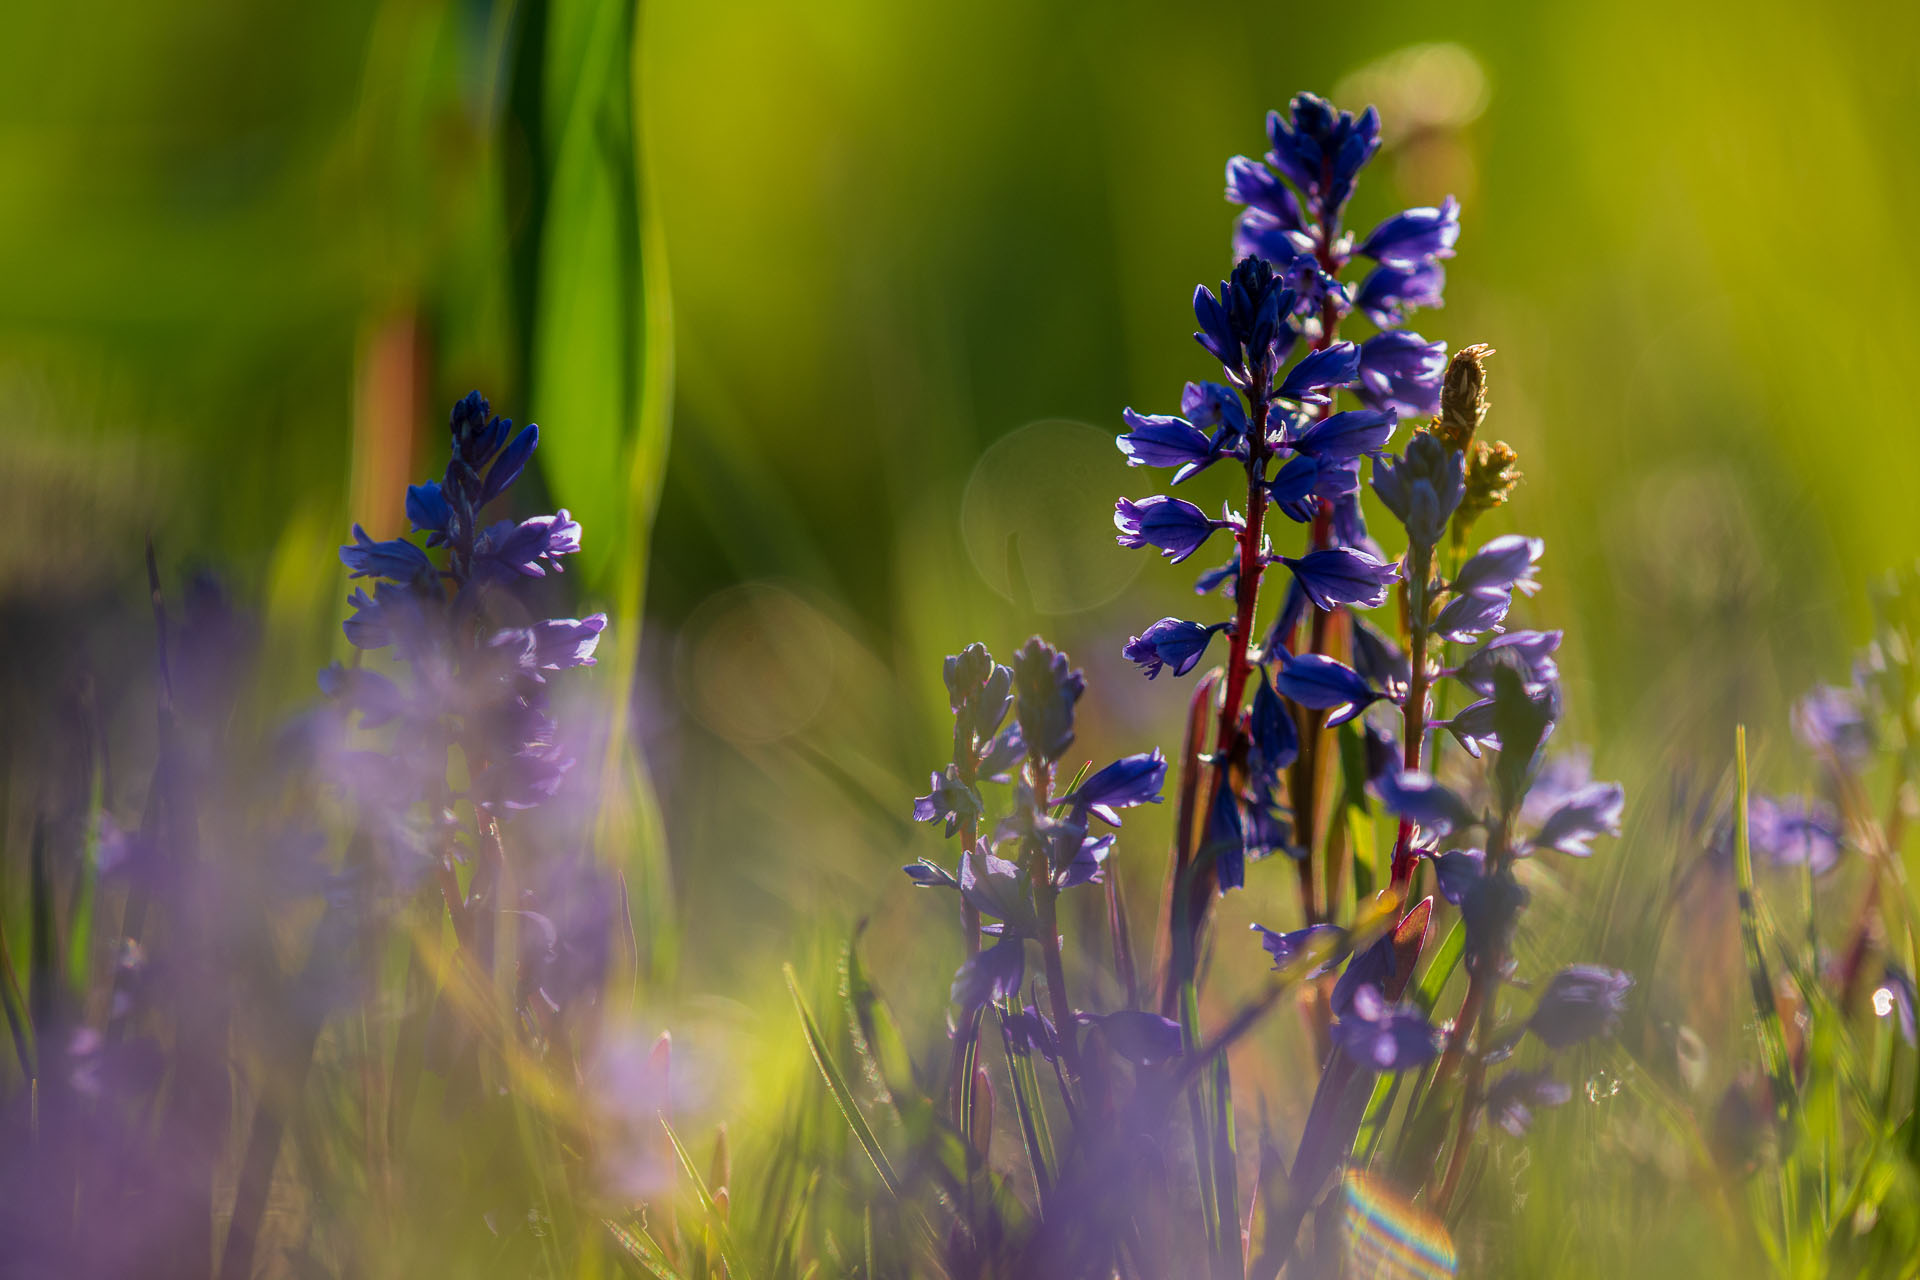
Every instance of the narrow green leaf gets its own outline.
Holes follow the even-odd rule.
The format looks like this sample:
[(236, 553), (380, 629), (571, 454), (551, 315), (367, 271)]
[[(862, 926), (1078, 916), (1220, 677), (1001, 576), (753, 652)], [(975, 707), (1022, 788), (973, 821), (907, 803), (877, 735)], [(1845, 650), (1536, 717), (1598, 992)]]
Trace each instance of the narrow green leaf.
[(816, 1022), (801, 993), (792, 967), (788, 964), (782, 968), (811, 1053), (851, 1130), (873, 1164), (889, 1194), (897, 1199), (900, 1195), (900, 1185), (897, 1176), (856, 1102), (843, 1076), (832, 1060)]
[(722, 1260), (732, 1280), (749, 1280), (749, 1274), (743, 1265), (733, 1242), (726, 1218), (722, 1215), (692, 1157), (682, 1143), (663, 1113), (659, 1119), (687, 1179), (704, 1211)]

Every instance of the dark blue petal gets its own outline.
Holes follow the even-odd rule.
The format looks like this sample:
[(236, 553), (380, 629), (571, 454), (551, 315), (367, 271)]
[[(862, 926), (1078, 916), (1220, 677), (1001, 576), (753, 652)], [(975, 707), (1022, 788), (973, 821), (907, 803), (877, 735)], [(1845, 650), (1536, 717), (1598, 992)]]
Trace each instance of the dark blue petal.
[(1156, 677), (1163, 667), (1171, 667), (1175, 676), (1185, 675), (1199, 662), (1215, 632), (1226, 628), (1226, 623), (1206, 625), (1168, 617), (1155, 622), (1139, 635), (1132, 637), (1123, 648), (1123, 656), (1141, 667), (1149, 679)]
[(1327, 725), (1336, 726), (1351, 719), (1380, 696), (1352, 669), (1325, 655), (1309, 653), (1285, 658), (1275, 679), (1275, 684), (1279, 692), (1296, 703), (1313, 709), (1333, 711)]
[(1393, 412), (1382, 409), (1362, 409), (1336, 413), (1314, 423), (1303, 433), (1287, 443), (1297, 452), (1315, 456), (1325, 460), (1349, 459), (1380, 452), (1394, 433), (1397, 420)]
[(1180, 563), (1199, 549), (1222, 523), (1209, 518), (1197, 507), (1182, 500), (1162, 495), (1154, 495), (1137, 501), (1122, 498), (1116, 502), (1114, 522), (1118, 532), (1116, 539), (1120, 546), (1129, 548), (1156, 547), (1171, 563)]
[(1358, 377), (1360, 353), (1357, 345), (1350, 342), (1337, 342), (1322, 350), (1311, 352), (1291, 369), (1275, 394), (1279, 398), (1304, 402), (1325, 403), (1327, 398), (1323, 393), (1326, 388), (1351, 385)]
[(383, 578), (402, 583), (434, 573), (433, 564), (420, 547), (404, 539), (377, 541), (371, 539), (359, 524), (353, 526), (354, 544), (341, 547), (339, 553), (341, 561), (351, 570), (350, 577), (366, 577)]
[(1121, 758), (1088, 776), (1078, 788), (1059, 802), (1072, 805), (1076, 811), (1075, 820), (1084, 825), (1086, 814), (1096, 815), (1111, 825), (1120, 826), (1116, 809), (1161, 802), (1161, 792), (1167, 768), (1167, 760), (1157, 748), (1151, 751)]
[(518, 479), (537, 447), (538, 439), (538, 426), (530, 424), (498, 455), (486, 476), (477, 505), (484, 506), (507, 489)]
[(1459, 233), (1459, 204), (1449, 196), (1441, 206), (1410, 209), (1381, 222), (1359, 247), (1358, 252), (1387, 266), (1410, 271), (1425, 265), (1434, 259), (1452, 256)]
[(1170, 416), (1141, 415), (1129, 409), (1122, 412), (1130, 433), (1116, 437), (1116, 443), (1130, 465), (1167, 468), (1206, 464), (1215, 456), (1209, 437), (1184, 419)]
[(1302, 589), (1315, 606), (1323, 610), (1331, 610), (1340, 605), (1356, 605), (1370, 609), (1384, 603), (1389, 585), (1399, 578), (1398, 566), (1385, 563), (1364, 552), (1347, 547), (1328, 547), (1299, 558), (1279, 557), (1294, 574)]
[(1439, 412), (1441, 386), (1447, 365), (1445, 342), (1428, 343), (1416, 333), (1391, 329), (1362, 342), (1359, 379), (1353, 393), (1366, 405), (1404, 417), (1430, 416)]

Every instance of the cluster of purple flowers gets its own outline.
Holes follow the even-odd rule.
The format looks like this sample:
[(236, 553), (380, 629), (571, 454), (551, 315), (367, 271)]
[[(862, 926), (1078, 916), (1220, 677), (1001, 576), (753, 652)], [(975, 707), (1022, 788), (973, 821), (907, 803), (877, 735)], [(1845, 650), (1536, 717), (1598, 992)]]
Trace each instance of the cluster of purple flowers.
[[(516, 910), (522, 922), (523, 979), (551, 1010), (596, 990), (605, 968), (611, 926), (604, 889), (587, 863), (552, 859), (539, 879), (524, 876), (519, 900), (498, 900), (502, 819), (552, 799), (573, 764), (548, 705), (550, 675), (592, 663), (606, 616), (544, 618), (532, 615), (517, 586), (562, 570), (564, 558), (580, 550), (580, 525), (566, 513), (487, 522), (486, 508), (509, 493), (535, 454), (540, 431), (492, 415), (487, 400), (475, 391), (456, 404), (450, 417), (451, 457), (442, 479), (409, 487), (405, 510), (415, 533), (425, 533), (424, 546), (404, 537), (375, 542), (356, 524), (353, 542), (339, 552), (353, 577), (375, 580), (372, 592), (356, 587), (344, 629), (351, 644), (363, 651), (389, 650), (405, 670), (392, 676), (365, 665), (335, 665), (321, 674), (322, 689), (359, 717), (360, 727), (390, 734), (387, 750), (345, 753), (343, 763), (369, 823), (386, 834), (403, 881), (425, 871), (437, 876), (462, 942), (486, 948), (495, 911)], [(459, 861), (475, 867), (464, 893), (454, 870)]]
[[(993, 1003), (1017, 1002), (1025, 979), (1028, 944), (1035, 944), (1043, 958), (1050, 1019), (1036, 1008), (1002, 1008), (1034, 1041), (1060, 1050), (1069, 1065), (1077, 1061), (1078, 1028), (1105, 1020), (1074, 1009), (1067, 992), (1056, 920), (1056, 898), (1063, 890), (1102, 882), (1115, 835), (1095, 826), (1120, 827), (1119, 810), (1160, 801), (1167, 762), (1158, 750), (1117, 759), (1056, 796), (1056, 769), (1075, 739), (1075, 709), (1086, 682), (1063, 654), (1036, 636), (1015, 654), (1011, 666), (996, 663), (985, 646), (975, 643), (945, 660), (944, 677), (954, 718), (953, 754), (945, 768), (931, 775), (929, 793), (915, 801), (914, 817), (922, 822), (941, 822), (961, 846), (957, 874), (925, 858), (903, 869), (919, 885), (957, 890), (968, 954), (953, 981), (952, 998), (966, 1020)], [(982, 783), (1011, 784), (1009, 812), (989, 825)], [(1164, 1039), (1122, 1017), (1128, 1038), (1164, 1057)]]
[[(1301, 929), (1260, 932), (1279, 969), (1337, 926), (1315, 883), (1335, 884), (1343, 855), (1366, 883), (1367, 867), (1333, 840), (1339, 805), (1366, 804), (1362, 786), (1401, 819), (1387, 882), (1371, 885), (1409, 902), (1420, 865), (1463, 921), (1469, 989), (1446, 1034), (1404, 998), (1429, 930), (1430, 901), (1408, 910), (1398, 927), (1327, 976), (1331, 1058), (1291, 1175), (1296, 1209), (1303, 1213), (1346, 1150), (1375, 1072), (1431, 1066), (1423, 1081), (1466, 1076), (1462, 1129), (1438, 1198), (1452, 1194), (1472, 1117), (1483, 1106), (1509, 1129), (1565, 1091), (1543, 1073), (1511, 1073), (1487, 1087), (1485, 1068), (1506, 1052), (1481, 1029), (1512, 966), (1510, 940), (1525, 894), (1514, 865), (1538, 850), (1585, 857), (1595, 836), (1619, 833), (1622, 790), (1545, 759), (1544, 745), (1562, 711), (1555, 657), (1562, 633), (1508, 628), (1515, 599), (1535, 592), (1540, 539), (1496, 536), (1468, 555), (1469, 530), (1480, 515), (1504, 503), (1518, 479), (1511, 448), (1474, 439), (1486, 412), (1484, 346), (1455, 353), (1400, 326), (1416, 308), (1437, 306), (1460, 227), (1457, 202), (1401, 212), (1357, 241), (1341, 224), (1358, 176), (1379, 147), (1379, 122), (1303, 94), (1269, 120), (1270, 152), (1228, 163), (1228, 198), (1243, 207), (1233, 234), (1237, 264), (1218, 290), (1196, 290), (1197, 341), (1222, 367), (1224, 382), (1188, 384), (1177, 417), (1128, 413), (1119, 446), (1131, 464), (1170, 470), (1174, 487), (1229, 458), (1245, 473), (1246, 505), (1215, 516), (1168, 494), (1119, 500), (1115, 518), (1122, 546), (1155, 548), (1177, 564), (1224, 531), (1235, 542), (1231, 559), (1200, 577), (1197, 592), (1222, 591), (1233, 603), (1227, 620), (1160, 619), (1130, 640), (1124, 653), (1149, 676), (1194, 672), (1217, 632), (1227, 634), (1226, 661), (1196, 688), (1194, 705), (1215, 721), (1211, 742), (1193, 741), (1179, 767), (1205, 780), (1201, 838), (1187, 846), (1188, 814), (1177, 819), (1170, 926), (1174, 946), (1163, 1012), (1192, 980), (1210, 896), (1243, 884), (1249, 859), (1282, 852), (1300, 866)], [(1615, 970), (1576, 965), (1546, 981), (1526, 1027), (1553, 1051), (1612, 1030), (1631, 982)], [(1491, 752), (1484, 787), (1441, 780), (1439, 728), (1473, 759)], [(1360, 496), (1365, 481), (1406, 536), (1402, 553), (1389, 556), (1367, 531)], [(1284, 599), (1255, 642), (1262, 572), (1277, 564), (1288, 572)], [(1297, 555), (1273, 547), (1273, 511), (1304, 529)], [(1338, 734), (1346, 790), (1336, 797), (1319, 759)], [(1341, 338), (1341, 326), (1356, 310), (1378, 330), (1358, 343)], [(1399, 625), (1381, 630), (1363, 615), (1398, 596)], [(1423, 418), (1397, 454), (1387, 451), (1401, 418)], [(1356, 287), (1342, 279), (1357, 256), (1374, 264)], [(1445, 679), (1466, 698), (1443, 715)]]

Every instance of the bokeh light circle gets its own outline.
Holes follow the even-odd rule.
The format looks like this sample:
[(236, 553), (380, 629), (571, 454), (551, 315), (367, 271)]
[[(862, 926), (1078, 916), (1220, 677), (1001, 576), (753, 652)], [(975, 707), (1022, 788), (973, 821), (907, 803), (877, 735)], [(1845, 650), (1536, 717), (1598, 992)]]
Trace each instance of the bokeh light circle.
[(969, 478), (961, 503), (961, 530), (968, 555), (984, 582), (1013, 603), (1046, 614), (1066, 614), (1094, 608), (1118, 596), (1142, 568), (1143, 558), (1123, 552), (1115, 542), (1111, 509), (1116, 498), (1135, 489), (1151, 490), (1138, 473), (1132, 474), (1114, 445), (1115, 434), (1077, 421), (1055, 419), (1032, 422), (1000, 438), (981, 455)]

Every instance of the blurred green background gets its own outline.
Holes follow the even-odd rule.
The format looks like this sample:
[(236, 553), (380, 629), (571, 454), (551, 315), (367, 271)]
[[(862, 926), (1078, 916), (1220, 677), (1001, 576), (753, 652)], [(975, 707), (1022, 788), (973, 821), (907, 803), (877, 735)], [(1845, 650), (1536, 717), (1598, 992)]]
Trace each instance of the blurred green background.
[[(1865, 625), (1864, 579), (1920, 551), (1908, 353), (1920, 345), (1920, 258), (1906, 224), (1920, 194), (1920, 11), (1911, 5), (1383, 3), (1370, 6), (796, 3), (334, 3), (301, 7), (84, 1), (12, 12), (0, 54), (0, 579), (10, 725), (59, 712), (39, 684), (40, 659), (87, 648), (111, 683), (117, 650), (60, 625), (101, 600), (138, 611), (141, 541), (151, 531), (167, 569), (212, 562), (261, 610), (291, 707), (337, 644), (345, 578), (332, 552), (351, 520), (396, 533), (402, 483), (437, 469), (444, 408), (473, 385), (545, 432), (543, 486), (587, 527), (581, 607), (612, 607), (625, 632), (607, 688), (631, 693), (666, 842), (640, 792), (614, 855), (645, 860), (643, 916), (663, 1007), (699, 1007), (770, 1041), (790, 1038), (777, 970), (871, 917), (889, 986), (939, 991), (959, 949), (946, 919), (891, 868), (938, 845), (905, 818), (945, 738), (938, 658), (977, 637), (1002, 652), (1042, 628), (1090, 672), (1082, 741), (1090, 758), (1174, 742), (1182, 686), (1138, 681), (1117, 650), (1146, 621), (1187, 607), (1189, 577), (1112, 545), (1111, 500), (1149, 487), (1110, 448), (1122, 406), (1165, 412), (1208, 362), (1189, 337), (1191, 287), (1229, 267), (1223, 161), (1264, 149), (1263, 114), (1303, 88), (1382, 105), (1391, 147), (1356, 200), (1354, 225), (1452, 192), (1467, 209), (1444, 310), (1418, 318), (1426, 336), (1496, 345), (1489, 432), (1516, 445), (1528, 482), (1487, 530), (1543, 534), (1550, 550), (1532, 619), (1568, 628), (1569, 735), (1597, 745), (1597, 770), (1654, 799), (1680, 763), (1718, 771), (1736, 719), (1753, 725), (1761, 762), (1784, 754), (1786, 700), (1840, 666)], [(1164, 816), (1130, 822), (1119, 857), (1143, 920), (1159, 878)], [(1284, 917), (1285, 887), (1258, 874), (1227, 920)]]

